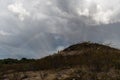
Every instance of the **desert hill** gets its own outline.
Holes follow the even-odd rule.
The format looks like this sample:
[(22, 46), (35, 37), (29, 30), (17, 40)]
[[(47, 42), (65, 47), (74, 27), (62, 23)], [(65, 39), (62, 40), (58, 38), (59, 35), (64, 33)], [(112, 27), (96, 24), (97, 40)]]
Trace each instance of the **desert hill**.
[(39, 59), (28, 59), (24, 58), (20, 60), (13, 59), (9, 59), (1, 60), (0, 63), (0, 76), (1, 80), (41, 80), (120, 80), (120, 50), (118, 49), (112, 48), (112, 47), (96, 43), (84, 42), (85, 43), (80, 43), (72, 45), (69, 47), (55, 54), (47, 56), (43, 58)]

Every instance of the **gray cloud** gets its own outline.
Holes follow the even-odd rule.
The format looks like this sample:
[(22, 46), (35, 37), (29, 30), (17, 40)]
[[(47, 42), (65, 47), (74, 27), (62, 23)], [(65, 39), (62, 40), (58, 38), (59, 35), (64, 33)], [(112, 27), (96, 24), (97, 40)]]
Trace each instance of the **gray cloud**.
[(71, 44), (84, 41), (91, 41), (95, 42), (104, 43), (106, 44), (111, 42), (114, 47), (120, 48), (120, 44), (119, 43), (120, 39), (119, 35), (120, 35), (119, 29), (120, 23), (120, 17), (119, 15), (120, 11), (119, 0), (114, 0), (114, 2), (111, 0), (112, 4), (109, 4), (110, 0), (80, 0), (28, 0), (7, 0), (5, 1), (1, 0), (0, 3), (0, 12), (1, 10), (0, 17), (0, 58), (8, 58), (6, 57), (15, 58), (27, 57), (30, 58), (39, 58), (50, 54), (56, 51), (64, 48)]

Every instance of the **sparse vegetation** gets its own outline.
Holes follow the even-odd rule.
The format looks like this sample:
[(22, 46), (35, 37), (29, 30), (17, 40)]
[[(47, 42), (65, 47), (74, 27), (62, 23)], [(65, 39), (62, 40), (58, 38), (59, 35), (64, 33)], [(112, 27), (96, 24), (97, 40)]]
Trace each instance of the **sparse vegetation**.
[[(79, 74), (80, 77), (76, 76), (71, 76), (65, 79), (66, 80), (74, 80), (71, 78), (75, 78), (75, 80), (90, 80), (88, 79), (95, 80), (119, 80), (120, 78), (120, 54), (120, 50), (104, 45), (99, 44), (95, 43), (85, 42), (79, 44), (73, 45), (65, 49), (57, 54), (52, 55), (45, 57), (44, 58), (35, 60), (36, 59), (30, 59), (22, 58), (21, 60), (13, 59), (8, 59), (0, 60), (0, 75), (3, 75), (4, 73), (15, 72), (23, 72), (30, 71), (47, 70), (52, 70), (68, 68), (72, 68), (77, 66), (78, 67), (81, 69), (81, 66), (84, 66), (86, 70), (90, 70), (86, 72), (85, 72), (82, 70), (78, 70), (76, 74)], [(114, 69), (115, 75), (119, 75), (119, 76), (116, 77), (112, 79), (109, 75), (108, 75), (111, 69)], [(70, 55), (69, 54), (72, 50), (72, 53), (77, 52), (81, 52), (80, 54)], [(100, 78), (102, 79), (97, 79), (99, 78), (98, 75), (102, 76)], [(67, 54), (69, 55), (64, 55), (64, 53)], [(87, 67), (87, 68), (85, 67), (86, 65)]]

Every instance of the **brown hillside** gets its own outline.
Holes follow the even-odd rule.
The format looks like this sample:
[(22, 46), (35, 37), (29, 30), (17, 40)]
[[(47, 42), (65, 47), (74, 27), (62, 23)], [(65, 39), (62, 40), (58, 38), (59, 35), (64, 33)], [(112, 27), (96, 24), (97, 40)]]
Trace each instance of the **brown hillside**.
[[(8, 80), (24, 80), (24, 79), (20, 79), (20, 75), (23, 75), (24, 72), (24, 76), (25, 80), (74, 80), (72, 79), (77, 80), (120, 80), (120, 50), (104, 45), (95, 43), (83, 42), (85, 43), (79, 43), (71, 46), (65, 49), (64, 50), (52, 55), (44, 57), (45, 58), (37, 59), (38, 60), (33, 59), (31, 60), (23, 58), (22, 60), (7, 59), (3, 60), (0, 61), (0, 80), (4, 80), (5, 79), (4, 76), (8, 76), (5, 78)], [(12, 76), (12, 79), (9, 79), (10, 74), (15, 76)], [(43, 73), (46, 73), (44, 74), (48, 74), (45, 77)], [(44, 72), (42, 73), (41, 74), (41, 71)], [(37, 77), (35, 78), (33, 78), (35, 76)], [(14, 77), (16, 78), (18, 79), (14, 79)], [(34, 75), (30, 75), (33, 74), (35, 74)], [(18, 78), (16, 76), (17, 74)], [(30, 76), (34, 76), (32, 77)]]

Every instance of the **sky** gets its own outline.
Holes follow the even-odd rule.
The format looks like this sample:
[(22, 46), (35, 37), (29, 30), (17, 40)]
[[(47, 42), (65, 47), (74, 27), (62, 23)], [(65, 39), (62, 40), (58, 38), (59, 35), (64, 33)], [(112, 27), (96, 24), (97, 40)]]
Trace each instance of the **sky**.
[(75, 43), (86, 41), (96, 42), (104, 44), (109, 44), (114, 47), (119, 48), (120, 48), (120, 4), (120, 0), (0, 0), (0, 59), (7, 58), (20, 58), (24, 57), (29, 58), (40, 58), (45, 56), (50, 55), (58, 51), (63, 49), (68, 46)]

